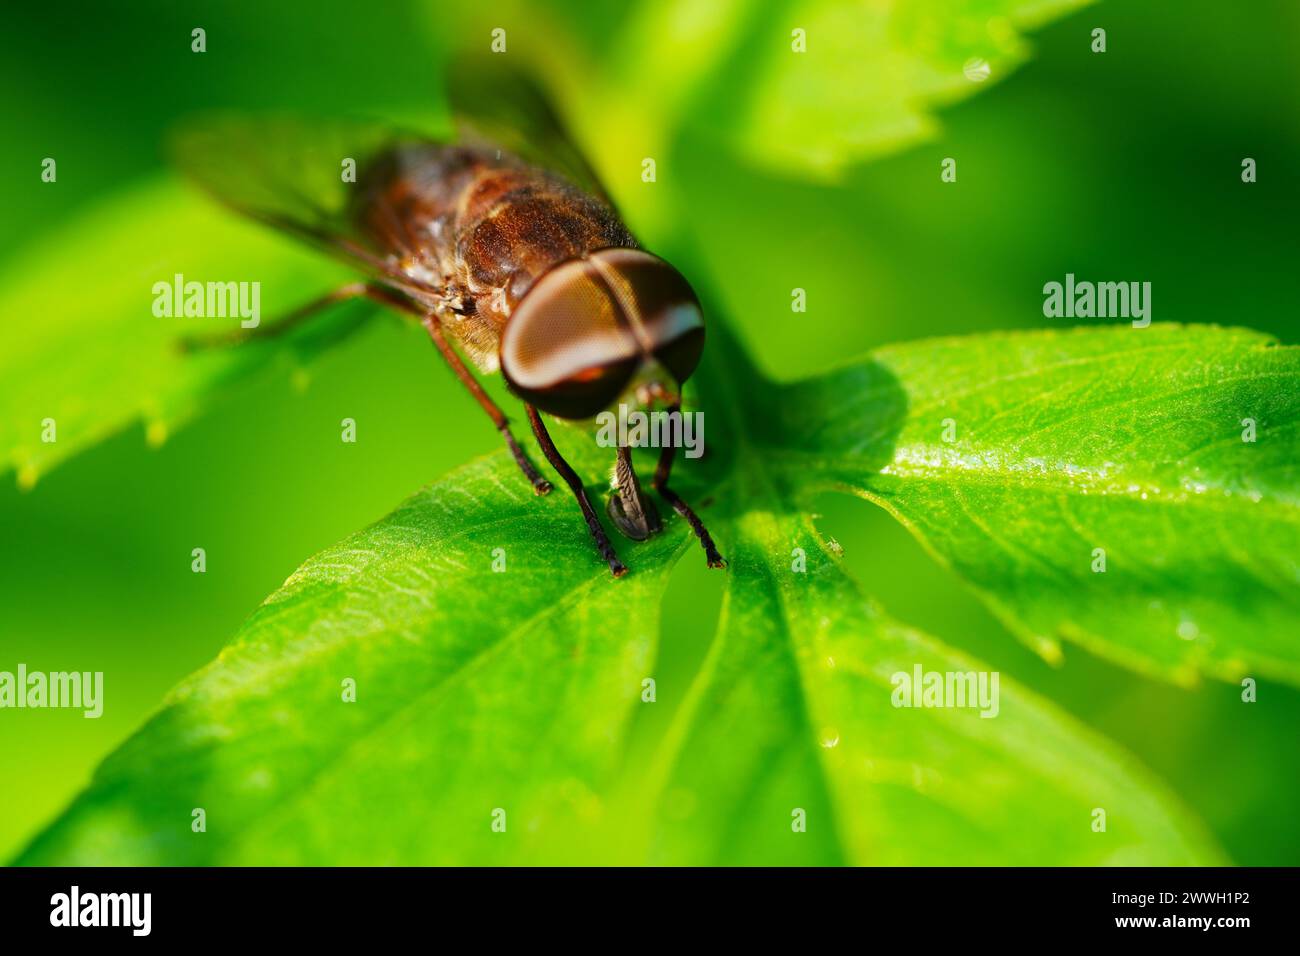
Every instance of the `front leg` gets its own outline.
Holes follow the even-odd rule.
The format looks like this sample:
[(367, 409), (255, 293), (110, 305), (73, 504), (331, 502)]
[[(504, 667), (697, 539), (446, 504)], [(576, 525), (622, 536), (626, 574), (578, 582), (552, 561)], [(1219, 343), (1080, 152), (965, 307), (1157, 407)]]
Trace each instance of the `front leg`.
[(612, 574), (616, 577), (622, 577), (627, 571), (614, 550), (590, 502), (580, 479), (571, 467), (559, 453), (537, 411), (532, 405), (525, 405), (534, 433), (548, 460), (569, 486), (578, 502), (598, 551), (607, 563)]
[[(669, 443), (663, 447), (653, 481), (653, 485), (660, 494), (691, 527), (705, 552), (707, 567), (721, 569), (727, 566), (725, 560), (718, 551), (712, 538), (704, 524), (691, 507), (673, 491), (668, 486), (676, 448)], [(669, 412), (681, 411), (679, 406), (673, 406)]]

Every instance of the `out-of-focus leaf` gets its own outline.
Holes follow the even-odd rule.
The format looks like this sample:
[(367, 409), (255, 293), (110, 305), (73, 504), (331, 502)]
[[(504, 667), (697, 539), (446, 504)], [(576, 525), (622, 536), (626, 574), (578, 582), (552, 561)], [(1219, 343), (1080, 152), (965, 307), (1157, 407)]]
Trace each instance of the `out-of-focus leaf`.
[[(154, 316), (155, 282), (173, 283), (178, 273), (188, 282), (259, 282), (261, 321), (267, 323), (344, 282), (349, 272), (326, 258), (262, 227), (243, 223), (188, 187), (162, 180), (126, 192), (42, 238), (6, 266), (0, 284), (0, 471), (16, 469), (20, 483), (28, 486), (57, 463), (142, 419), (150, 442), (158, 442), (215, 395), (240, 380), (273, 366), (293, 371), (355, 327), (368, 306), (357, 303), (334, 309), (311, 327), (276, 340), (183, 355), (175, 346), (180, 336), (239, 330), (240, 317), (168, 318)], [(47, 418), (54, 420), (53, 442), (44, 441)]]
[(977, 589), (1006, 624), (1051, 658), (1061, 637), (1140, 670), (1187, 681), (1202, 673), (1230, 679), (1258, 673), (1300, 682), (1300, 444), (1300, 349), (1278, 346), (1259, 332), (1203, 326), (1159, 325), (1144, 329), (1089, 329), (939, 339), (878, 350), (870, 360), (783, 390), (775, 397), (772, 414), (783, 422), (774, 453), (786, 461), (786, 480), (800, 489), (848, 488), (883, 505)]
[[(1021, 33), (1084, 6), (1087, 0), (892, 0), (888, 2), (824, 0), (796, 0), (776, 19), (760, 4), (754, 8), (759, 21), (784, 30), (772, 38), (749, 27), (750, 41), (729, 64), (752, 78), (751, 95), (744, 105), (713, 101), (714, 113), (728, 118), (740, 149), (756, 164), (819, 175), (833, 175), (846, 166), (897, 150), (934, 135), (937, 127), (931, 112), (1009, 75), (1029, 54)], [(793, 53), (791, 30), (804, 30), (807, 53)]]
[[(802, 177), (833, 179), (847, 167), (925, 140), (937, 131), (933, 110), (990, 87), (1013, 72), (1030, 54), (1022, 34), (1087, 5), (1088, 0), (792, 0), (782, 2), (671, 0), (640, 4), (596, 43), (589, 39), (539, 44), (528, 41), (555, 12), (550, 4), (512, 4), (465, 15), (473, 25), (463, 35), (477, 39), (492, 21), (515, 24), (512, 54), (536, 61), (564, 92), (566, 107), (580, 115), (588, 148), (604, 157), (609, 182), (625, 203), (637, 200), (644, 157), (667, 164), (673, 136), (688, 124), (703, 129), (756, 164)], [(672, 166), (662, 164), (655, 182), (672, 180)]]

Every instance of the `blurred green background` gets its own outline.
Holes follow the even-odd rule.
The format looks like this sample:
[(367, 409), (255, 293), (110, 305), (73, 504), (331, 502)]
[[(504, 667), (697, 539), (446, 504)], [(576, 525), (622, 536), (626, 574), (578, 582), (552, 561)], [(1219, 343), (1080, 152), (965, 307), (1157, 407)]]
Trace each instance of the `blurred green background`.
[[(1289, 0), (1238, 5), (1198, 1), (1092, 5), (1033, 34), (1033, 57), (1012, 76), (941, 112), (939, 137), (849, 169), (840, 182), (805, 183), (726, 150), (709, 114), (752, 78), (735, 69), (712, 81), (702, 115), (675, 135), (659, 168), (683, 194), (691, 220), (669, 226), (689, 239), (696, 261), (678, 263), (726, 312), (763, 365), (779, 377), (797, 377), (882, 343), (928, 335), (1043, 326), (1041, 285), (1064, 275), (1151, 280), (1155, 320), (1251, 325), (1296, 343), (1300, 296), (1300, 7)], [(385, 513), (416, 488), (476, 454), (497, 450), (498, 438), (425, 345), (395, 323), (377, 323), (321, 361), (305, 392), (279, 377), (244, 388), (153, 451), (136, 427), (60, 467), (25, 494), (8, 481), (0, 490), (0, 668), (104, 670), (107, 708), (98, 722), (71, 711), (8, 711), (0, 716), (0, 858), (9, 858), (84, 785), (97, 762), (137, 727), (178, 679), (213, 657), (245, 616), (307, 556)], [(475, 3), (472, 14), (422, 3), (360, 5), (328, 0), (310, 8), (147, 1), (115, 9), (85, 4), (10, 7), (0, 45), (0, 85), (5, 149), (0, 152), (5, 258), (124, 187), (163, 174), (162, 137), (176, 119), (206, 107), (406, 116), (440, 103), (444, 51), (508, 22), (513, 40), (561, 56), (620, 56), (603, 38), (644, 11), (629, 3), (594, 14), (587, 5)], [(1300, 693), (1265, 681), (1250, 707), (1225, 683), (1182, 689), (1141, 679), (1068, 646), (1063, 666), (1053, 669), (1018, 645), (970, 594), (884, 513), (859, 500), (827, 498), (818, 524), (845, 547), (847, 568), (893, 613), (1017, 678), (1128, 748), (1172, 786), (1240, 864), (1300, 863)], [(667, 600), (660, 675), (689, 672), (708, 644), (722, 585), (690, 560), (677, 568)], [(60, 313), (94, 308), (95, 262), (68, 263), (73, 282), (50, 292), (48, 314), (2, 320), (57, 322)], [(649, 246), (664, 225), (639, 221), (634, 170), (608, 180)], [(588, 115), (582, 139), (604, 172), (619, 149)], [(802, 4), (765, 4), (763, 18), (796, 24)], [(38, 181), (42, 156), (59, 159), (57, 188)], [(1088, 35), (1096, 25), (1108, 29), (1108, 53), (1092, 55)], [(671, 86), (674, 63), (646, 56), (662, 72), (643, 81)], [(337, 441), (340, 418), (358, 420), (358, 444)], [(1259, 183), (1241, 186), (1241, 157), (1259, 161)], [(958, 184), (940, 184), (939, 161), (958, 158)], [(190, 573), (190, 549), (207, 547), (208, 573)], [(192, 27), (207, 29), (208, 54), (189, 53)], [(808, 313), (791, 315), (790, 289), (807, 289)], [(635, 103), (608, 126), (636, 126)]]

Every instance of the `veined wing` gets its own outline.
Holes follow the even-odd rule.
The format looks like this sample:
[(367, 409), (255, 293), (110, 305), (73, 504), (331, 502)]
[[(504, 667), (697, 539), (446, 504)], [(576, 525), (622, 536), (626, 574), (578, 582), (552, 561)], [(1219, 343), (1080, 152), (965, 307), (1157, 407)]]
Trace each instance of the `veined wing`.
[(595, 172), (579, 147), (574, 143), (553, 103), (533, 77), (518, 70), (504, 56), (464, 56), (456, 62), (449, 75), (449, 95), (460, 141), (473, 145), (500, 147), (531, 165), (563, 177), (582, 190), (600, 199), (613, 209), (613, 204)]
[(361, 230), (354, 211), (356, 182), (372, 164), (406, 146), (437, 141), (378, 123), (340, 120), (316, 121), (293, 117), (222, 114), (191, 120), (176, 131), (171, 144), (174, 157), (183, 171), (221, 202), (243, 214), (311, 242), (365, 269), (369, 274), (402, 289), (436, 295), (440, 290), (403, 273)]
[[(377, 247), (357, 216), (358, 186), (378, 164), (418, 153), (421, 146), (458, 144), (503, 152), (527, 164), (564, 177), (575, 186), (610, 203), (595, 174), (568, 135), (554, 108), (536, 83), (498, 59), (462, 60), (452, 72), (451, 97), (459, 131), (455, 135), (428, 136), (381, 123), (347, 120), (316, 121), (284, 116), (211, 115), (185, 123), (172, 138), (172, 151), (180, 167), (203, 188), (234, 210), (331, 251), (393, 286), (426, 299), (438, 297), (444, 291), (429, 280), (401, 269), (389, 250)], [(384, 209), (370, 209), (371, 220), (382, 219)], [(402, 211), (394, 208), (389, 219), (401, 220)], [(370, 195), (365, 201), (385, 201)]]

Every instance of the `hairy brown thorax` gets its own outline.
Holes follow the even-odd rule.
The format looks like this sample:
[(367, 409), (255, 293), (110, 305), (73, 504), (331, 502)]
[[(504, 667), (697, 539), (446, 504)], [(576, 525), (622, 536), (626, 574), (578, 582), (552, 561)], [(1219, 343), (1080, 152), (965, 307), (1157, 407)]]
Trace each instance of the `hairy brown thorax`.
[(439, 300), (425, 303), (443, 314), (446, 325), (478, 367), (495, 371), (501, 333), (511, 313), (535, 282), (555, 265), (605, 248), (636, 248), (636, 242), (614, 211), (605, 203), (557, 177), (497, 150), (429, 143), (402, 145), (382, 154), (360, 173), (352, 215), (374, 248), (414, 280), (446, 289)]

